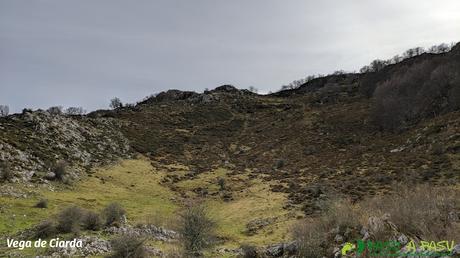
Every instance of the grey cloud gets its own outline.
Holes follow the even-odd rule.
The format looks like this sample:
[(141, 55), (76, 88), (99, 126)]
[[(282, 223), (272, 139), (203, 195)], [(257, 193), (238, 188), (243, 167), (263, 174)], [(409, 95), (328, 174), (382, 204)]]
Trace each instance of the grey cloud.
[(376, 58), (387, 58), (413, 46), (429, 46), (436, 43), (458, 41), (460, 37), (460, 2), (453, 0), (444, 1), (440, 4), (432, 0), (384, 1), (353, 0), (347, 1), (334, 0), (316, 1), (294, 0), (237, 0), (233, 1), (215, 0), (140, 0), (136, 1), (120, 0), (38, 0), (34, 1), (16, 0), (0, 0), (0, 104), (9, 104), (12, 110), (19, 111), (24, 107), (43, 108), (53, 105), (81, 105), (90, 110), (106, 107), (110, 98), (116, 96), (131, 102), (150, 94), (171, 88), (199, 91), (226, 83), (242, 87), (254, 86), (265, 92), (277, 90), (283, 84), (310, 74), (327, 73), (339, 69), (356, 70)]

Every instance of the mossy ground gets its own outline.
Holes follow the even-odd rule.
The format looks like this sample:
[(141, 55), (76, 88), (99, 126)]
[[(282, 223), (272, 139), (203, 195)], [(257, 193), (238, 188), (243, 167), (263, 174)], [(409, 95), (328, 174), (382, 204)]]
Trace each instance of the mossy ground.
[[(290, 237), (290, 227), (295, 220), (296, 216), (294, 212), (283, 209), (286, 199), (285, 194), (271, 192), (267, 181), (256, 178), (250, 178), (246, 172), (237, 173), (224, 169), (218, 169), (200, 174), (193, 178), (180, 181), (172, 185), (161, 183), (164, 177), (173, 170), (183, 174), (187, 167), (179, 165), (170, 167), (168, 171), (153, 168), (150, 161), (141, 157), (136, 159), (122, 161), (115, 165), (94, 169), (88, 176), (71, 186), (64, 186), (59, 183), (54, 183), (49, 187), (41, 187), (30, 189), (23, 185), (14, 185), (30, 192), (26, 198), (0, 197), (0, 236), (7, 237), (15, 234), (55, 215), (66, 206), (77, 205), (83, 208), (95, 211), (101, 211), (109, 202), (118, 202), (126, 209), (129, 222), (134, 225), (140, 223), (151, 223), (174, 228), (180, 210), (189, 199), (200, 199), (209, 209), (210, 216), (217, 222), (217, 234), (223, 241), (220, 245), (227, 247), (237, 247), (244, 242), (256, 245), (263, 245), (285, 241)], [(245, 233), (245, 226), (252, 219), (276, 218), (275, 222), (260, 230), (255, 235), (249, 236)], [(226, 182), (226, 191), (231, 192), (233, 197), (232, 201), (224, 201), (221, 197), (219, 187), (217, 183), (217, 178), (224, 178)], [(174, 244), (151, 242), (148, 244), (164, 250), (177, 248)], [(43, 198), (47, 199), (49, 204), (47, 209), (34, 208), (35, 203)], [(192, 190), (198, 187), (206, 189), (210, 195), (200, 196)], [(37, 250), (14, 251), (26, 256)], [(94, 234), (89, 231), (81, 234)], [(5, 247), (2, 242), (1, 248), (5, 251)], [(216, 255), (211, 252), (210, 256)]]

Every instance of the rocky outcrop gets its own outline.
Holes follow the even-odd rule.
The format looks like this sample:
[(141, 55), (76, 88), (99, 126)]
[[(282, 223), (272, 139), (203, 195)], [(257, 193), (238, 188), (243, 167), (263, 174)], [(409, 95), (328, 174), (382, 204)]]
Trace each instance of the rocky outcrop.
[(130, 155), (129, 141), (120, 132), (120, 123), (115, 120), (107, 118), (94, 119), (76, 116), (53, 115), (45, 111), (26, 111), (21, 114), (13, 115), (0, 119), (0, 162), (7, 163), (14, 176), (13, 181), (29, 181), (34, 178), (47, 180), (52, 179), (51, 168), (60, 160), (64, 161), (72, 167), (72, 173), (76, 176), (89, 167), (106, 163), (113, 160)]
[(257, 234), (258, 231), (264, 228), (269, 225), (274, 223), (276, 220), (276, 218), (269, 217), (271, 218), (260, 218), (254, 219), (250, 221), (246, 224), (246, 229), (245, 234), (249, 235), (250, 236)]
[[(106, 255), (112, 252), (112, 246), (111, 241), (92, 236), (83, 236), (85, 237), (78, 238), (77, 241), (82, 241), (82, 247), (74, 248), (76, 247), (55, 248), (50, 251), (51, 253), (48, 257), (90, 257), (95, 256)], [(161, 250), (151, 247), (145, 247), (147, 254), (151, 257), (164, 257), (163, 253)]]

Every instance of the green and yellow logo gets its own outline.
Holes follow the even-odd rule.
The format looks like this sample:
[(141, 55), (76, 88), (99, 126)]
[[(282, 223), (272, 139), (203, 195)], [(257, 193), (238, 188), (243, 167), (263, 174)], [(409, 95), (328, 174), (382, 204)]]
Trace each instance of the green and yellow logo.
[(454, 241), (449, 241), (445, 240), (441, 241), (425, 241), (415, 242), (412, 238), (408, 244), (403, 247), (398, 241), (368, 241), (358, 240), (356, 245), (349, 242), (345, 243), (341, 250), (342, 256), (355, 252), (357, 256), (364, 254), (368, 256), (382, 257), (398, 257), (421, 256), (433, 257), (442, 256), (447, 256), (452, 254), (452, 251), (455, 245)]
[(341, 250), (342, 256), (344, 256), (349, 252), (355, 249), (356, 247), (356, 245), (348, 242), (346, 243), (345, 243)]

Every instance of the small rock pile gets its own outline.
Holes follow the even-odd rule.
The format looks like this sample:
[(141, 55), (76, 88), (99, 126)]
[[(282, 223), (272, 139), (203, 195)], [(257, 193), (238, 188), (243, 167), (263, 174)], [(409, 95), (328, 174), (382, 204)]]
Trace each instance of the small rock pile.
[(52, 250), (51, 257), (86, 257), (90, 256), (103, 254), (111, 252), (111, 246), (110, 241), (102, 239), (92, 236), (84, 236), (78, 240), (82, 240), (83, 246), (80, 248), (69, 248), (71, 247), (63, 248), (56, 248)]
[(167, 242), (171, 241), (178, 238), (178, 233), (172, 230), (165, 229), (161, 227), (158, 227), (154, 225), (139, 225), (141, 226), (133, 227), (128, 226), (120, 227), (111, 227), (104, 230), (105, 233), (112, 234), (128, 234), (141, 237), (150, 237), (157, 240)]

